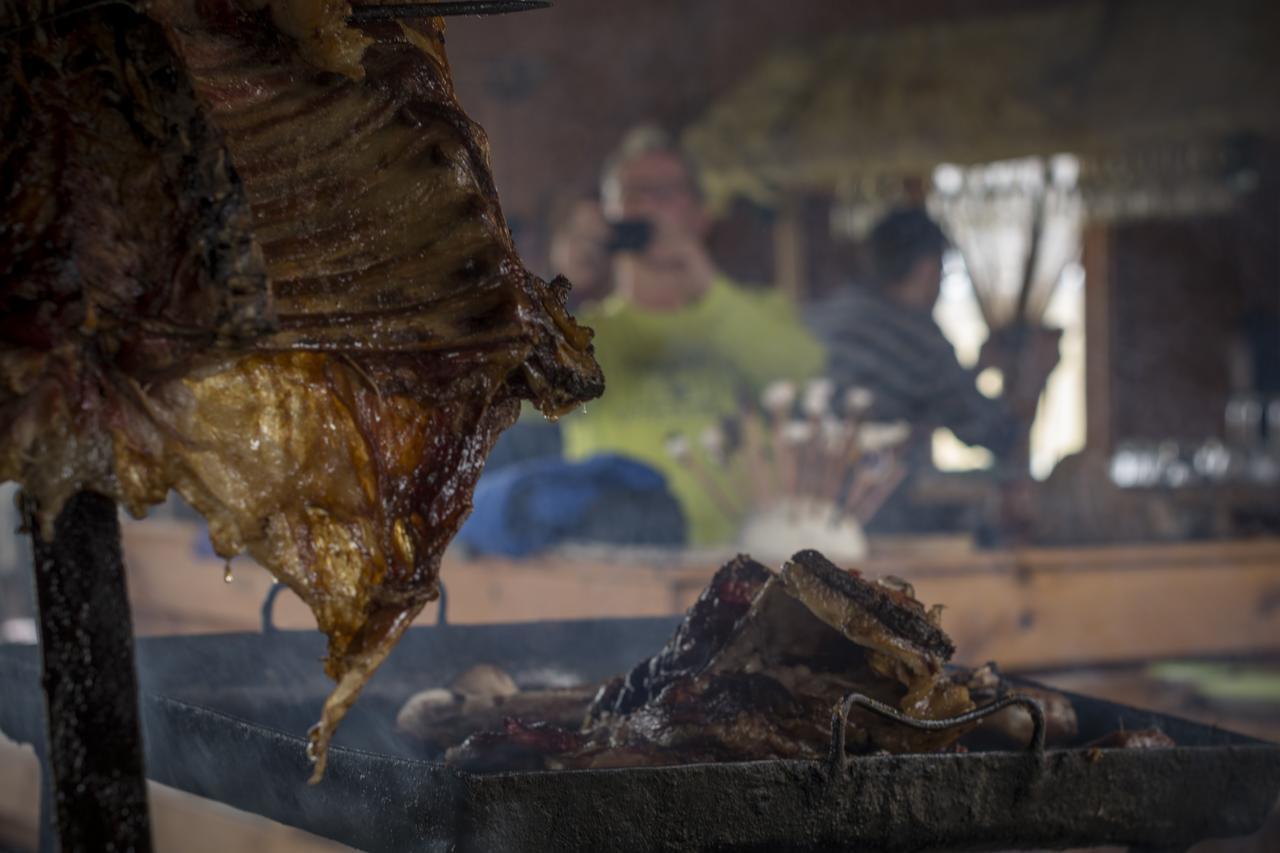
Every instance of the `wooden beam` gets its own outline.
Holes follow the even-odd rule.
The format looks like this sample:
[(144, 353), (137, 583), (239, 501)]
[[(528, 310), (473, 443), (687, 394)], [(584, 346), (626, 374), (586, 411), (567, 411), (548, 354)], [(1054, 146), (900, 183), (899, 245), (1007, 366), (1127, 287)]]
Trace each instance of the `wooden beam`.
[(808, 271), (802, 199), (789, 194), (780, 204), (774, 229), (775, 257), (775, 286), (797, 302), (804, 298), (808, 290)]
[[(924, 604), (944, 603), (943, 625), (957, 643), (957, 660), (980, 663), (992, 657), (1007, 666), (1026, 669), (1076, 663), (1280, 651), (1280, 539), (1176, 544), (982, 551), (963, 549), (914, 550), (910, 553), (881, 553), (857, 566), (871, 576), (896, 575), (913, 583)], [(451, 623), (488, 623), (551, 619), (620, 618), (681, 613), (690, 606), (728, 554), (638, 555), (624, 551), (548, 554), (531, 560), (465, 559), (447, 554), (441, 575), (449, 590)], [(236, 561), (233, 584), (224, 584), (221, 560), (195, 557), (195, 545), (203, 533), (198, 526), (149, 521), (125, 527), (135, 619), (140, 633), (257, 631), (260, 603), (270, 586), (270, 576), (250, 561)], [(285, 590), (276, 605), (276, 625), (287, 628), (314, 628), (314, 617), (296, 596)], [(427, 607), (417, 624), (434, 623), (435, 607)]]
[(1109, 455), (1114, 448), (1111, 396), (1112, 277), (1111, 236), (1110, 226), (1104, 223), (1091, 223), (1086, 226), (1083, 236), (1083, 263), (1085, 270), (1085, 347), (1086, 451)]

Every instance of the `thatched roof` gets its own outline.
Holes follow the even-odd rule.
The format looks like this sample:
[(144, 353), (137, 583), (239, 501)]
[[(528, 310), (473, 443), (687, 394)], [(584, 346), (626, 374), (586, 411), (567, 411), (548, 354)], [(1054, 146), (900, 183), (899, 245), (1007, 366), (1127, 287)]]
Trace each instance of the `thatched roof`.
[(1280, 5), (1269, 0), (1101, 0), (942, 25), (838, 35), (808, 49), (774, 53), (749, 74), (686, 133), (685, 142), (701, 164), (713, 199), (739, 194), (766, 198), (779, 188), (833, 187), (878, 174), (920, 174), (939, 162), (980, 162), (1038, 153), (1070, 151), (1087, 156), (1104, 156), (1159, 145), (1199, 144), (1243, 132), (1280, 137)]

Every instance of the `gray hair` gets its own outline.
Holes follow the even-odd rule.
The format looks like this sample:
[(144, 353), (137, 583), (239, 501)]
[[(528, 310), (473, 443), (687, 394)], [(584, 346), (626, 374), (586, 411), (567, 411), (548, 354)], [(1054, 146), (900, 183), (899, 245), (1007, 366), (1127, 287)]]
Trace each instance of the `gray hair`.
[(620, 205), (622, 192), (620, 176), (625, 165), (642, 156), (657, 153), (670, 155), (678, 159), (684, 166), (694, 193), (701, 199), (702, 195), (699, 171), (696, 164), (681, 147), (671, 133), (656, 124), (643, 124), (634, 127), (625, 134), (619, 144), (605, 161), (602, 171), (600, 189), (602, 203), (605, 209), (616, 208)]

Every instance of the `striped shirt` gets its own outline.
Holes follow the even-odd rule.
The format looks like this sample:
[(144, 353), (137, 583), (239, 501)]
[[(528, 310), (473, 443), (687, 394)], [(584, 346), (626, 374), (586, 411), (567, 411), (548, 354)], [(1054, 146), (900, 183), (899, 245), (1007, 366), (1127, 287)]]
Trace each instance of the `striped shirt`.
[(827, 374), (841, 387), (865, 387), (875, 395), (870, 415), (875, 420), (904, 420), (913, 426), (945, 426), (967, 444), (985, 446), (998, 456), (1007, 451), (1018, 435), (1015, 423), (1002, 400), (988, 399), (977, 390), (974, 372), (960, 366), (953, 347), (930, 315), (905, 309), (862, 289), (849, 287), (811, 306), (805, 311), (806, 321), (828, 350)]

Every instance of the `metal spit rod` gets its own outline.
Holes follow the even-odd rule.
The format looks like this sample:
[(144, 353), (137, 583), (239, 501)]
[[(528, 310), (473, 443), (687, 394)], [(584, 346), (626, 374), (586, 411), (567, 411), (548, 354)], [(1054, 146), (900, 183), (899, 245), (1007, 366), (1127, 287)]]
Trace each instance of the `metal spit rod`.
[(452, 16), (484, 16), (534, 10), (551, 6), (550, 0), (440, 0), (436, 2), (419, 3), (371, 4), (352, 3), (352, 11), (349, 20), (354, 23), (363, 23), (421, 17)]
[[(133, 634), (120, 543), (120, 531), (115, 501), (99, 494), (82, 491), (71, 498), (56, 518), (51, 540), (43, 537), (32, 501), (24, 501), (24, 515), (32, 538), (47, 726), (42, 752), (41, 850), (82, 851), (110, 849), (143, 853), (152, 849), (146, 790)], [(58, 843), (55, 848), (52, 833), (56, 827)]]

